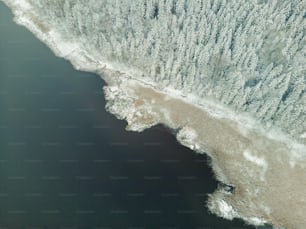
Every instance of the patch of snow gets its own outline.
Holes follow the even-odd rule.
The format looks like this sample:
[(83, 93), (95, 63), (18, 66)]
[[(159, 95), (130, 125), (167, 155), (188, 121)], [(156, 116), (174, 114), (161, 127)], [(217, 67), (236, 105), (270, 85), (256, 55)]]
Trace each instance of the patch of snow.
[(219, 210), (222, 215), (222, 217), (223, 217), (227, 219), (231, 219), (231, 220), (238, 215), (236, 211), (233, 208), (233, 207), (223, 200), (219, 200), (218, 202), (218, 206)]
[[(264, 157), (259, 157), (253, 154), (248, 150), (245, 150), (243, 153), (244, 158), (248, 161), (263, 169), (260, 172), (260, 180), (263, 181), (265, 180), (265, 174), (267, 170), (268, 164)], [(256, 171), (255, 169), (254, 172)]]
[(265, 168), (267, 168), (267, 166), (268, 166), (266, 161), (263, 157), (259, 157), (255, 155), (252, 154), (249, 150), (245, 150), (243, 153), (243, 155), (245, 158), (247, 160), (257, 165), (258, 166)]
[(188, 147), (193, 150), (195, 149), (195, 150), (200, 148), (198, 144), (196, 143), (198, 135), (195, 130), (189, 127), (184, 127), (178, 132), (177, 137), (178, 141), (182, 144)]
[(256, 217), (251, 217), (247, 219), (247, 221), (253, 224), (258, 226), (262, 225), (266, 223), (266, 221), (260, 218)]

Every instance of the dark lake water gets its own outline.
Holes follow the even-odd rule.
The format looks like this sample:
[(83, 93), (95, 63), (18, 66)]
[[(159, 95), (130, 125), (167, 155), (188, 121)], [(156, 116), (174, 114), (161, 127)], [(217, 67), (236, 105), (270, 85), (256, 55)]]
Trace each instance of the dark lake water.
[(237, 220), (230, 222), (210, 214), (205, 207), (207, 194), (213, 192), (217, 184), (207, 163), (206, 156), (195, 154), (190, 150), (178, 144), (174, 137), (162, 125), (140, 133), (127, 132), (124, 128), (126, 124), (105, 111), (105, 102), (102, 91), (103, 82), (97, 75), (74, 70), (69, 62), (54, 56), (49, 49), (24, 28), (16, 25), (12, 20), (12, 13), (0, 2), (0, 186), (0, 228), (119, 228), (180, 228), (193, 229), (215, 228), (242, 229), (252, 228)]

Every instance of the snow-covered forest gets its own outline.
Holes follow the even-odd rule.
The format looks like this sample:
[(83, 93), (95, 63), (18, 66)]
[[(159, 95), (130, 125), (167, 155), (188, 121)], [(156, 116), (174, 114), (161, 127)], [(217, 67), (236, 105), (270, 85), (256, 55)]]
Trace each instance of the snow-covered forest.
[(171, 87), (181, 91), (185, 94), (193, 94), (201, 98), (210, 98), (241, 112), (246, 111), (267, 126), (275, 126), (298, 139), (306, 130), (306, 0), (273, 0), (269, 1), (263, 0), (246, 1), (214, 0), (104, 0), (31, 0), (36, 14), (63, 33), (65, 39), (81, 43), (85, 50), (109, 62), (122, 64), (130, 68), (137, 69), (141, 74), (132, 76), (136, 78), (150, 79), (162, 87)]

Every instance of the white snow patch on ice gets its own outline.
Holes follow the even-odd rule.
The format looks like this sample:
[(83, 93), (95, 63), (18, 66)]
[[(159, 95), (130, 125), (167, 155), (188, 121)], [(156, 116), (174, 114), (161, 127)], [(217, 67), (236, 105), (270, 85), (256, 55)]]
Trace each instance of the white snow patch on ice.
[(245, 150), (243, 153), (244, 156), (246, 160), (247, 160), (261, 167), (266, 168), (268, 167), (266, 166), (268, 166), (266, 161), (263, 157), (259, 157), (255, 155), (252, 154), (249, 150)]
[(227, 219), (232, 219), (238, 215), (236, 211), (233, 208), (233, 207), (223, 200), (219, 200), (218, 203), (218, 207), (222, 215), (222, 217), (226, 218)]
[(250, 217), (249, 219), (248, 217), (248, 222), (249, 222), (255, 225), (259, 225), (258, 226), (262, 225), (266, 223), (266, 221), (260, 218), (256, 217)]
[(199, 149), (199, 145), (196, 143), (198, 135), (195, 130), (189, 127), (184, 127), (178, 132), (177, 137), (180, 143), (188, 147), (193, 150), (195, 149), (195, 150)]
[[(260, 175), (260, 179), (261, 181), (265, 181), (265, 174), (267, 170), (268, 166), (268, 164), (264, 157), (260, 157), (256, 155), (252, 154), (253, 153), (248, 150), (245, 150), (243, 153), (243, 155), (247, 161), (248, 161), (256, 165), (261, 168)], [(254, 169), (254, 173), (255, 172), (258, 170)]]

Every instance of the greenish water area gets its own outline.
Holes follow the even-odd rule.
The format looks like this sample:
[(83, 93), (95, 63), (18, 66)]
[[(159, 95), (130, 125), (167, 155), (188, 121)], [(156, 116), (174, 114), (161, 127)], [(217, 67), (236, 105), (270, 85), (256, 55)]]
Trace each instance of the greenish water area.
[(242, 229), (253, 228), (238, 220), (227, 221), (210, 214), (205, 206), (207, 195), (215, 190), (217, 184), (208, 165), (206, 156), (197, 154), (178, 144), (174, 136), (161, 125), (140, 133), (129, 132), (124, 129), (126, 124), (105, 111), (105, 102), (102, 90), (103, 82), (96, 74), (77, 71), (65, 60), (57, 57), (42, 43), (23, 27), (16, 25), (8, 8), (1, 2), (0, 7), (0, 222), (0, 228), (109, 228), (181, 228), (192, 229), (217, 228)]

